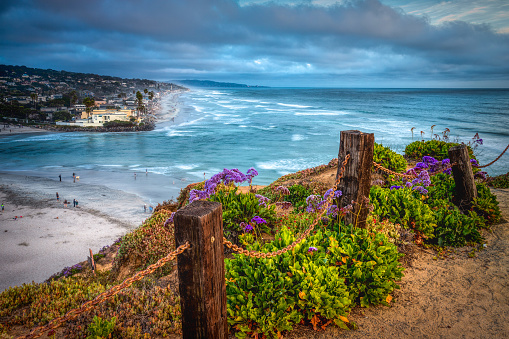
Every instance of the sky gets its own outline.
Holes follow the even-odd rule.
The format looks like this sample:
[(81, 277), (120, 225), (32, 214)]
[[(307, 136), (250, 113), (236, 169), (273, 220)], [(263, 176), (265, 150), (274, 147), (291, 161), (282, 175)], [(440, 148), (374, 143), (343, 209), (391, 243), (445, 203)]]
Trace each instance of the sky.
[(284, 0), (267, 2), (263, 0), (96, 0), (79, 1), (59, 0), (1, 0), (0, 5), (0, 64), (14, 65), (133, 78), (143, 78), (163, 81), (185, 79), (211, 80), (280, 87), (421, 87), (509, 88), (509, 0)]

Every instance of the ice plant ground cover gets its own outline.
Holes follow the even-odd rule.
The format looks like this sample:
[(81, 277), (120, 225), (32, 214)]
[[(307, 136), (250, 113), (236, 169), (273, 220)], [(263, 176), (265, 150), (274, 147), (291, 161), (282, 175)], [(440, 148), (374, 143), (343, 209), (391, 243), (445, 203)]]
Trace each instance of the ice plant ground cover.
[[(481, 179), (477, 179), (478, 197), (470, 211), (462, 212), (454, 206), (454, 179), (444, 168), (448, 161), (425, 154), (410, 172), (419, 176), (413, 180), (397, 180), (385, 176), (372, 186), (369, 198), (362, 202), (371, 208), (366, 230), (344, 224), (342, 216), (352, 211), (353, 205), (327, 207), (326, 216), (320, 220), (314, 232), (291, 251), (272, 259), (257, 259), (231, 253), (226, 260), (228, 321), (231, 331), (238, 337), (256, 336), (277, 337), (291, 330), (297, 324), (306, 324), (318, 330), (330, 326), (355, 329), (349, 314), (352, 308), (391, 303), (391, 295), (403, 273), (398, 247), (409, 234), (413, 242), (427, 246), (456, 246), (482, 242), (482, 229), (498, 221), (500, 216), (496, 200)], [(63, 271), (62, 276), (44, 284), (31, 284), (9, 289), (0, 294), (0, 333), (8, 333), (14, 325), (30, 327), (43, 324), (75, 307), (166, 255), (174, 246), (172, 213), (179, 207), (179, 203), (169, 203), (156, 209), (151, 217), (109, 249), (117, 251), (112, 270), (92, 276), (85, 264), (78, 273), (77, 265)], [(180, 205), (200, 198), (222, 202), (225, 236), (249, 249), (265, 252), (278, 250), (293, 242), (309, 225), (324, 208), (327, 196), (341, 197), (341, 193), (323, 185), (306, 186), (298, 184), (285, 185), (284, 180), (255, 193), (238, 193), (237, 184), (251, 184), (257, 173), (252, 167), (245, 174), (237, 169), (227, 169), (184, 192)], [(64, 334), (69, 337), (85, 337), (90, 324), (106, 324), (113, 337), (167, 336), (180, 330), (180, 308), (178, 298), (167, 282), (174, 268), (167, 265), (78, 320), (65, 325)], [(328, 165), (312, 171), (303, 171), (307, 177), (316, 174)], [(385, 156), (391, 157), (392, 153), (384, 149)], [(387, 159), (390, 164), (399, 162)]]

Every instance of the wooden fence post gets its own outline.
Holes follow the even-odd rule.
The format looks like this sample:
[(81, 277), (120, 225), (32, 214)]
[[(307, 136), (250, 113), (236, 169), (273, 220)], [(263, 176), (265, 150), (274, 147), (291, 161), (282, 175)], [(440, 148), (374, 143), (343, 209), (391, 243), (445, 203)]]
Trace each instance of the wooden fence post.
[(223, 244), (222, 205), (218, 202), (202, 201), (195, 201), (176, 212), (174, 217), (175, 231), (175, 241), (177, 247), (189, 240), (191, 247), (177, 257), (179, 285), (182, 313), (182, 330), (184, 339), (193, 338), (227, 338), (228, 329), (226, 311), (226, 291)]
[(457, 163), (452, 167), (452, 171), (455, 183), (455, 192), (456, 204), (460, 209), (465, 210), (470, 208), (475, 197), (477, 197), (477, 191), (469, 155), (468, 149), (466, 145), (458, 145), (450, 148), (448, 152), (451, 163)]
[(341, 164), (345, 159), (346, 155), (350, 154), (350, 158), (345, 168), (345, 172), (338, 188), (344, 194), (338, 199), (339, 207), (344, 207), (350, 204), (352, 200), (355, 201), (354, 209), (344, 217), (345, 225), (353, 224), (364, 229), (366, 222), (366, 218), (369, 212), (364, 198), (369, 198), (369, 194), (371, 185), (371, 175), (373, 163), (374, 141), (374, 133), (365, 133), (355, 130), (341, 131), (340, 138), (340, 144), (338, 157), (339, 161), (337, 176), (339, 175), (342, 166)]

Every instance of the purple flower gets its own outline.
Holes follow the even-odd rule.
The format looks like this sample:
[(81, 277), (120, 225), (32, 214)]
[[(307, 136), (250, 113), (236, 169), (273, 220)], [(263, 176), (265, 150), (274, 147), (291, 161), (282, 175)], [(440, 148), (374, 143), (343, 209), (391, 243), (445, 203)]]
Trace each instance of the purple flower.
[(412, 187), (412, 182), (407, 182), (406, 181), (405, 186), (408, 188)]
[(487, 172), (484, 171), (480, 171), (474, 174), (475, 179), (476, 178), (486, 179)]
[(429, 167), (428, 164), (427, 164), (423, 162), (419, 162), (419, 164), (418, 162), (414, 168), (417, 169), (427, 169)]
[(322, 199), (322, 197), (318, 195), (311, 195), (306, 198), (307, 207), (306, 210), (309, 213), (318, 212), (321, 208), (324, 202)]
[(476, 160), (477, 159), (470, 159), (470, 164), (471, 162), (472, 166), (476, 166), (475, 167), (479, 166)]
[(249, 233), (249, 232), (253, 230), (253, 226), (247, 223), (243, 222), (242, 221), (239, 225), (244, 231), (245, 232)]
[(290, 195), (290, 192), (288, 188), (283, 186), (279, 186), (274, 189), (274, 191), (277, 193), (281, 193), (283, 195)]
[(476, 140), (476, 141), (479, 145), (483, 145), (483, 139), (479, 138), (481, 139)]
[(174, 222), (174, 219), (173, 221), (175, 213), (172, 213), (169, 218), (165, 221), (164, 226), (164, 227), (168, 227), (169, 224)]
[(390, 191), (391, 190), (397, 189), (395, 190), (402, 188), (402, 186), (394, 185), (390, 187)]
[(248, 170), (246, 174), (246, 177), (248, 180), (251, 185), (252, 179), (253, 177), (258, 175), (258, 172), (252, 167), (249, 169)]
[[(333, 198), (336, 199), (342, 196), (342, 191), (338, 190), (336, 190), (333, 195)], [(331, 194), (333, 190), (333, 188), (329, 188), (331, 189), (327, 190), (323, 197), (325, 199), (327, 199)]]
[(308, 252), (314, 252), (319, 250), (315, 247), (309, 247)]
[(430, 156), (424, 156), (422, 159), (424, 163), (428, 164), (432, 164), (432, 165), (437, 163), (438, 161), (434, 158)]
[(423, 195), (429, 194), (428, 193), (428, 192), (424, 187), (420, 186), (415, 186), (411, 189), (417, 191)]
[(330, 206), (327, 211), (327, 216), (334, 217), (336, 217), (340, 212), (338, 206), (333, 204), (333, 205)]
[(266, 221), (262, 218), (258, 216), (254, 216), (251, 220), (251, 222), (255, 222), (257, 224), (267, 223), (267, 221)]
[(257, 194), (256, 193), (255, 197), (258, 198), (259, 206), (267, 207), (267, 203), (270, 202), (270, 199), (261, 195)]
[(448, 159), (443, 159), (442, 161), (442, 165), (445, 166), (450, 164), (450, 159), (446, 158)]

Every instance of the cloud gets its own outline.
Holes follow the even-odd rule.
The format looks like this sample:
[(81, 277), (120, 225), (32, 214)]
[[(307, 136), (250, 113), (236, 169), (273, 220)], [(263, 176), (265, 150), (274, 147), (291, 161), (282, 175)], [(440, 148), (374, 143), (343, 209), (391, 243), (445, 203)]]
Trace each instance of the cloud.
[[(332, 74), (358, 76), (365, 78), (389, 79), (395, 76), (435, 79), (470, 79), (473, 73), (485, 82), (493, 79), (499, 85), (501, 76), (509, 80), (509, 34), (495, 33), (489, 25), (445, 20), (439, 25), (432, 25), (428, 17), (408, 14), (401, 9), (388, 6), (377, 0), (347, 1), (326, 6), (309, 1), (277, 3), (269, 2), (240, 3), (230, 0), (157, 0), (153, 1), (115, 0), (66, 1), (62, 0), (21, 0), (3, 4), (0, 8), (0, 61), (6, 63), (117, 75), (155, 78), (158, 71), (166, 77), (177, 76), (245, 76), (257, 79), (289, 76), (303, 78), (312, 76), (327, 78)], [(483, 11), (478, 5), (477, 13)]]

